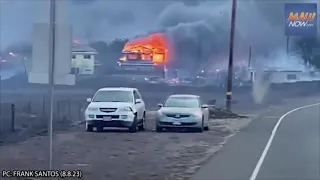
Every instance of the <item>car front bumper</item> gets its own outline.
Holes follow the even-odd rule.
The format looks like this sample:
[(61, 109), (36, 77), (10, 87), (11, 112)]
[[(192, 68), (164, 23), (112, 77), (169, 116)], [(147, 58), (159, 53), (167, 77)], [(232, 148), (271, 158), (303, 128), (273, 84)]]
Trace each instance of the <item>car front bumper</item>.
[[(103, 113), (96, 113), (86, 112), (85, 115), (85, 120), (87, 125), (99, 126), (108, 127), (129, 127), (133, 124), (135, 117), (135, 115), (131, 112), (123, 112)], [(107, 117), (107, 119), (104, 118)]]
[(120, 127), (126, 128), (131, 126), (133, 122), (129, 121), (117, 120), (106, 121), (100, 120), (89, 120), (91, 121), (86, 121), (86, 125), (91, 125), (97, 127), (113, 127), (118, 128), (116, 127), (122, 128)]
[(194, 128), (201, 127), (202, 125), (202, 118), (192, 117), (194, 118), (183, 118), (179, 119), (171, 118), (157, 118), (156, 123), (158, 127), (169, 128)]

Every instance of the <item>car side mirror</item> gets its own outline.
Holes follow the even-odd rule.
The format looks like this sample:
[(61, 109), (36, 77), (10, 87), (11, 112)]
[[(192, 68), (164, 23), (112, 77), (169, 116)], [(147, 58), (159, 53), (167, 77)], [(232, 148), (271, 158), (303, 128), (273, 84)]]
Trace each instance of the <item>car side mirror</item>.
[(138, 104), (142, 102), (142, 100), (140, 99), (136, 99), (135, 102), (135, 104)]
[(163, 106), (163, 104), (160, 103), (156, 105), (159, 107), (160, 108), (164, 107)]
[(205, 104), (200, 107), (204, 109), (209, 107), (208, 106), (208, 105)]
[(89, 103), (92, 102), (92, 98), (87, 98), (87, 100), (85, 100)]

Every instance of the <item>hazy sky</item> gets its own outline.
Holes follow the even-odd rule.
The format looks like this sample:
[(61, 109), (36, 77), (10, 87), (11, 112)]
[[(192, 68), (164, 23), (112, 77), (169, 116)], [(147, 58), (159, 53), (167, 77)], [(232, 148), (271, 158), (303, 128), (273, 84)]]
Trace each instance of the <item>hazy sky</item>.
[[(73, 26), (74, 38), (85, 41), (89, 36), (91, 40), (98, 40), (111, 41), (116, 38), (131, 38), (137, 35), (146, 34), (151, 31), (156, 31), (160, 29), (169, 29), (168, 31), (176, 41), (188, 39), (190, 41), (197, 41), (202, 34), (207, 34), (202, 38), (218, 47), (223, 46), (228, 44), (229, 37), (231, 0), (214, 0), (202, 2), (197, 6), (186, 6), (177, 0), (88, 0), (84, 2), (86, 0), (74, 0), (69, 2), (70, 21)], [(246, 53), (249, 46), (253, 46), (257, 52), (267, 49), (285, 49), (286, 39), (284, 35), (284, 3), (289, 1), (283, 0), (238, 0), (236, 44), (238, 50)], [(0, 19), (0, 31), (2, 48), (10, 44), (22, 41), (30, 41), (30, 36), (33, 23), (38, 21), (42, 17), (41, 10), (43, 10), (41, 0), (0, 0), (1, 4)], [(300, 2), (305, 2), (305, 0), (297, 0)]]
[[(77, 0), (73, 0), (69, 7), (71, 16), (71, 21), (74, 27), (74, 34), (75, 38), (83, 39), (91, 34), (93, 40), (104, 40), (109, 41), (119, 37), (131, 37), (138, 34), (143, 34), (160, 26), (175, 25), (173, 24), (196, 22), (207, 20), (211, 21), (209, 25), (214, 24), (226, 29), (228, 29), (229, 24), (228, 22), (231, 4), (228, 0), (220, 0), (205, 2), (196, 7), (184, 7), (180, 4), (178, 4), (172, 0)], [(37, 21), (41, 15), (41, 0), (1, 0), (2, 4), (0, 13), (1, 17), (0, 25), (1, 29), (1, 41), (3, 46), (23, 40), (28, 40), (33, 23)], [(260, 41), (261, 39), (270, 40), (267, 36), (273, 36), (284, 33), (276, 27), (268, 27), (269, 25), (263, 22), (265, 16), (281, 16), (272, 20), (282, 20), (282, 16), (281, 11), (277, 13), (272, 11), (276, 6), (281, 7), (280, 0), (275, 1), (271, 0), (256, 3), (248, 0), (239, 1), (238, 12), (238, 29), (244, 36), (249, 35)]]
[[(213, 0), (201, 3), (199, 6), (186, 8), (178, 4), (173, 0), (72, 0), (69, 7), (71, 16), (71, 21), (74, 27), (74, 36), (78, 38), (83, 38), (91, 34), (93, 39), (105, 40), (107, 41), (119, 37), (129, 37), (149, 31), (154, 29), (158, 26), (176, 24), (183, 22), (197, 22), (208, 19), (213, 24), (219, 25), (220, 22), (223, 28), (228, 28), (229, 24), (227, 22), (229, 18), (231, 5), (230, 0)], [(283, 0), (261, 0), (257, 1), (249, 0), (238, 0), (238, 30), (244, 35), (249, 35), (255, 38), (269, 40), (268, 36), (272, 34), (272, 36), (283, 34), (281, 24), (274, 24), (270, 28), (270, 24), (263, 22), (269, 18), (270, 22), (283, 22)], [(2, 36), (1, 40), (4, 45), (23, 40), (28, 39), (32, 25), (41, 15), (41, 0), (0, 0), (2, 2), (0, 14), (1, 14), (0, 28)]]

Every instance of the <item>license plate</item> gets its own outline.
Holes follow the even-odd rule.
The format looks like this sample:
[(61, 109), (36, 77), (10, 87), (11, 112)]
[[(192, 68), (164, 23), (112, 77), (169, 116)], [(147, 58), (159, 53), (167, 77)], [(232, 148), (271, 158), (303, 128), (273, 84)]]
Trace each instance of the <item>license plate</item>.
[(173, 125), (181, 125), (181, 122), (179, 122), (175, 121), (174, 123), (173, 121)]
[(104, 115), (103, 120), (108, 121), (112, 120), (111, 119), (111, 117), (105, 116)]

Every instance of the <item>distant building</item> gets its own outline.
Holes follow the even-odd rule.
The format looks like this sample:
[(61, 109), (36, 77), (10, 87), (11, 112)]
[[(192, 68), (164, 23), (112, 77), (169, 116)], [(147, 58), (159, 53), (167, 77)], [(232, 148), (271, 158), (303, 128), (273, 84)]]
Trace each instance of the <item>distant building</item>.
[[(276, 83), (274, 84), (281, 83), (292, 83), (306, 81), (319, 81), (320, 79), (320, 72), (313, 71), (309, 71), (291, 70), (264, 70), (264, 71), (260, 73), (260, 75), (264, 82), (265, 81), (266, 81), (270, 83)], [(255, 71), (251, 71), (251, 81), (253, 81), (257, 80), (257, 75)]]
[(75, 74), (94, 74), (95, 69), (95, 65), (96, 61), (95, 60), (95, 56), (97, 55), (97, 51), (94, 49), (88, 46), (81, 45), (77, 45), (72, 48), (72, 73)]

